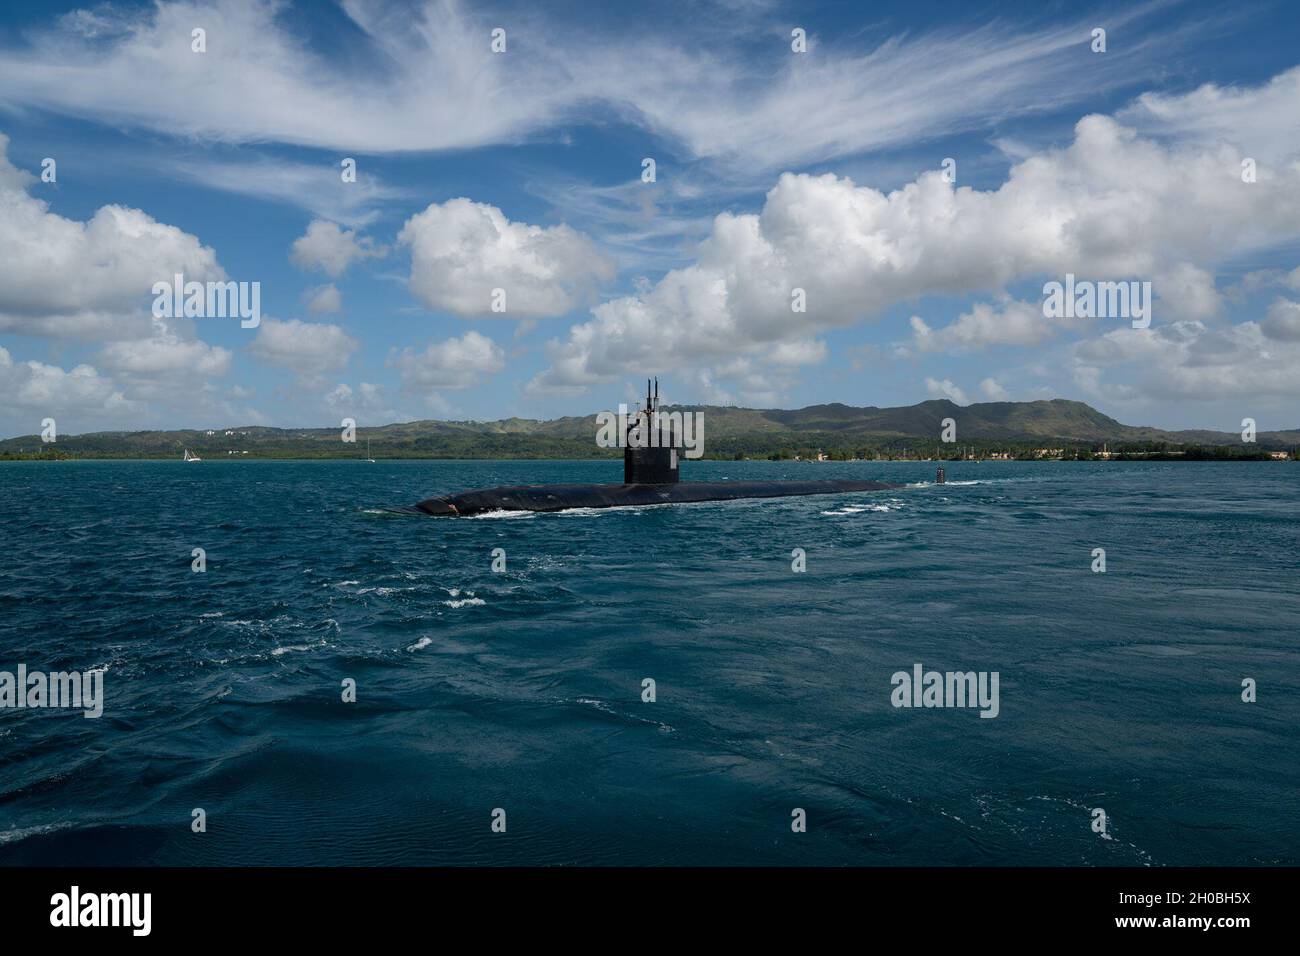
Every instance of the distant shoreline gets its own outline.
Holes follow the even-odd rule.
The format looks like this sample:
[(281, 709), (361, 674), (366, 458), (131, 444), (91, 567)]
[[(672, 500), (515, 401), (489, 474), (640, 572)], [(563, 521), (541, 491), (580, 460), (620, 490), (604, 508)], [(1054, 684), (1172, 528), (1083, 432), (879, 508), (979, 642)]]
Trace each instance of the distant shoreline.
[[(699, 416), (698, 437), (710, 460), (793, 460), (822, 458), (837, 461), (999, 459), (1021, 460), (1102, 458), (1135, 454), (1187, 458), (1252, 458), (1274, 452), (1294, 457), (1300, 446), (1300, 429), (1255, 429), (1253, 421), (1242, 419), (1242, 431), (1175, 430), (1126, 425), (1081, 402), (1061, 399), (957, 405), (946, 399), (934, 399), (908, 406), (855, 406), (833, 403), (790, 410), (701, 405), (669, 406), (660, 413)], [(597, 445), (612, 413), (607, 412), (545, 420), (510, 418), (493, 421), (425, 420), (363, 426), (344, 418), (338, 428), (245, 426), (219, 428), (80, 432), (62, 428), (47, 446), (44, 433), (0, 439), (0, 460), (70, 456), (122, 460), (181, 460), (185, 451), (206, 460), (333, 460), (369, 458), (431, 460), (620, 460), (619, 449)]]

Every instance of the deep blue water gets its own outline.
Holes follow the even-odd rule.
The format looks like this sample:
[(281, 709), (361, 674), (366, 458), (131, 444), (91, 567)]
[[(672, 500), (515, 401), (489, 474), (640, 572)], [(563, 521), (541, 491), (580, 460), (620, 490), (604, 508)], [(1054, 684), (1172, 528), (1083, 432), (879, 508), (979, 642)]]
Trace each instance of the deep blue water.
[[(464, 520), (383, 515), (378, 508), (474, 487), (523, 482), (618, 480), (616, 462), (205, 462), (0, 463), (0, 671), (107, 668), (103, 718), (56, 710), (0, 710), (0, 863), (255, 864), (1263, 864), (1300, 862), (1300, 650), (1300, 467), (1283, 463), (1191, 464), (952, 463), (942, 488), (927, 463), (689, 463), (690, 479), (865, 477), (917, 484), (879, 493)], [(1000, 711), (892, 708), (890, 675), (920, 662), (928, 669), (1000, 672)], [(1089, 828), (1097, 806), (1110, 818), (1107, 839)], [(791, 833), (793, 807), (807, 810), (808, 833)], [(191, 572), (192, 548), (207, 549), (207, 572)], [(207, 810), (207, 833), (190, 832), (194, 807)], [(1091, 572), (1093, 548), (1107, 549), (1107, 573)], [(806, 549), (807, 572), (791, 572), (791, 549)], [(1240, 700), (1244, 677), (1257, 680), (1258, 702)], [(489, 829), (495, 807), (507, 811), (506, 834)], [(358, 682), (356, 703), (340, 700), (345, 677)], [(507, 572), (493, 573), (491, 550), (506, 550)], [(657, 702), (640, 700), (645, 677), (657, 681)]]

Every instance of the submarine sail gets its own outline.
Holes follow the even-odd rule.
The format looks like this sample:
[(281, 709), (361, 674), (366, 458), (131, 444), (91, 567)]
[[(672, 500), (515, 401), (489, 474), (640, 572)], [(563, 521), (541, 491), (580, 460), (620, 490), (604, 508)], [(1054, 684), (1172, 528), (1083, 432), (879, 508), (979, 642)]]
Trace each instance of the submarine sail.
[(415, 504), (414, 511), (437, 516), (469, 516), (496, 511), (552, 512), (573, 508), (600, 508), (828, 494), (898, 489), (900, 484), (875, 481), (853, 480), (680, 482), (680, 466), (685, 450), (671, 420), (660, 414), (657, 378), (652, 390), (648, 379), (645, 408), (630, 420), (624, 439), (624, 480), (622, 484), (569, 484), (508, 486), (430, 498)]

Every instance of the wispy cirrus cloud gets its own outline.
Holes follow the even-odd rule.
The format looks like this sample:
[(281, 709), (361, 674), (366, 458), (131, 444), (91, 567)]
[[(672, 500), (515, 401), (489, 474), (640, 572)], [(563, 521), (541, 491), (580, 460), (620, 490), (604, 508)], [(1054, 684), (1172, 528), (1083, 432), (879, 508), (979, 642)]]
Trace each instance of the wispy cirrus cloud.
[[(562, 125), (616, 117), (664, 136), (689, 156), (766, 171), (881, 149), (981, 127), (1014, 114), (1059, 108), (1103, 90), (1132, 86), (1159, 71), (1161, 56), (1183, 39), (1177, 29), (1145, 34), (1137, 24), (1160, 4), (1105, 17), (1111, 30), (1129, 29), (1127, 41), (1101, 59), (1087, 50), (1094, 17), (1027, 27), (1004, 23), (951, 27), (901, 36), (814, 36), (808, 53), (792, 53), (785, 14), (752, 12), (749, 19), (769, 17), (770, 34), (729, 39), (725, 33), (635, 30), (594, 33), (578, 21), (556, 30), (539, 12), (486, 10), (447, 0), (422, 4), (344, 2), (350, 57), (344, 60), (304, 43), (286, 7), (266, 0), (220, 0), (212, 4), (168, 3), (120, 14), (107, 7), (67, 15), (20, 46), (0, 51), (0, 102), (205, 141), (286, 144), (377, 153), (453, 150), (519, 142)], [(507, 53), (490, 51), (490, 29), (506, 25)], [(192, 53), (190, 37), (194, 28), (206, 30), (207, 52)]]
[(416, 194), (413, 190), (388, 184), (372, 172), (357, 177), (355, 181), (343, 182), (339, 164), (300, 162), (262, 156), (246, 158), (164, 158), (159, 165), (161, 172), (213, 189), (304, 209), (317, 217), (357, 228), (371, 224), (379, 215), (382, 207), (394, 202), (413, 198)]

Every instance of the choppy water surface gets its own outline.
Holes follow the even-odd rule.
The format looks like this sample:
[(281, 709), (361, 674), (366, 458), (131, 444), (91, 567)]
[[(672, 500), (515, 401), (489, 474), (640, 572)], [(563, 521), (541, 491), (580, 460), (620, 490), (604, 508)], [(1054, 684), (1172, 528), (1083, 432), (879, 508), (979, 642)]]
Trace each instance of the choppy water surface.
[[(617, 462), (204, 462), (12, 463), (0, 465), (0, 671), (107, 668), (105, 716), (95, 721), (69, 711), (0, 710), (0, 862), (164, 864), (1246, 864), (1300, 862), (1300, 707), (1300, 467), (1283, 463), (1191, 464), (952, 463), (941, 488), (927, 463), (688, 463), (694, 480), (861, 476), (909, 484), (881, 493), (455, 520), (384, 515), (378, 508), (459, 490), (507, 483), (618, 480)], [(919, 662), (928, 669), (1000, 672), (1000, 716), (981, 720), (975, 710), (892, 708), (890, 676)], [(1110, 817), (1105, 839), (1089, 828), (1095, 807)], [(791, 833), (793, 807), (807, 809), (808, 833)], [(1242, 678), (1258, 681), (1258, 703), (1241, 702)], [(208, 833), (190, 832), (194, 807), (207, 810)], [(192, 548), (207, 550), (207, 573), (191, 572)], [(1107, 573), (1090, 572), (1095, 547), (1107, 549)], [(807, 551), (807, 573), (791, 573), (792, 549)], [(490, 832), (495, 807), (507, 810), (507, 833)], [(343, 679), (357, 681), (357, 703), (341, 702)], [(506, 550), (507, 572), (492, 573), (492, 549)], [(640, 700), (645, 677), (657, 681), (657, 702)]]

